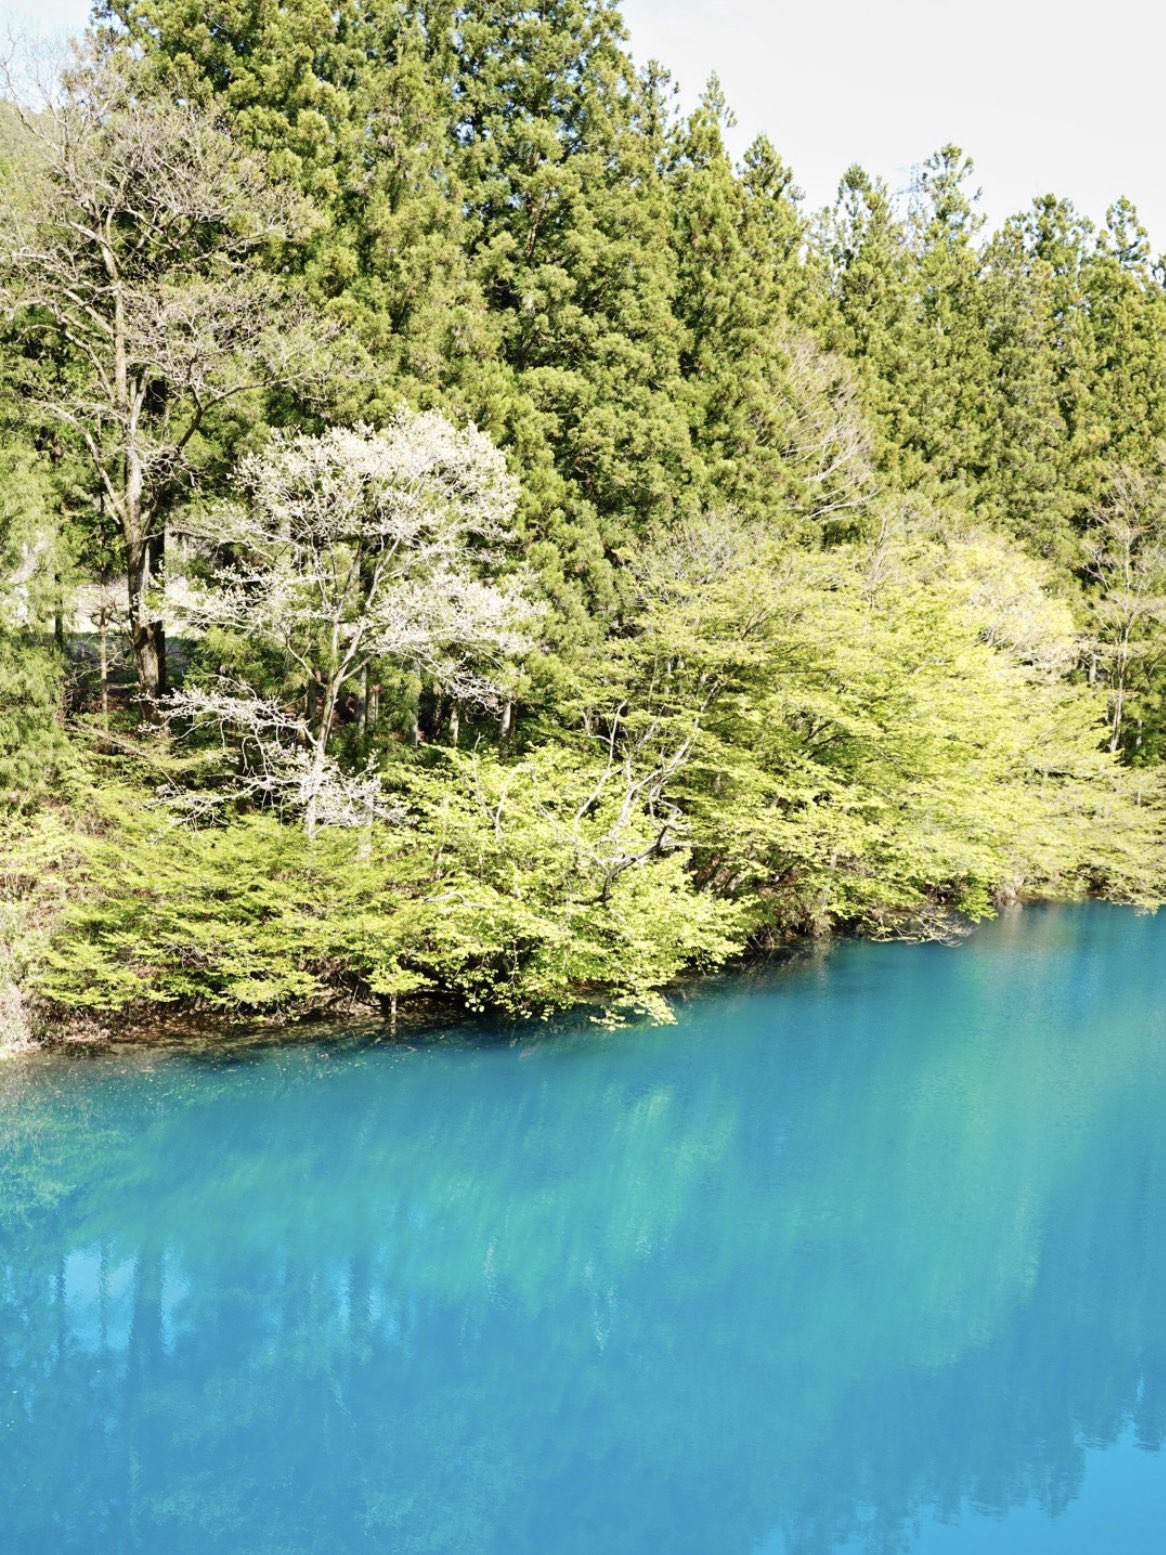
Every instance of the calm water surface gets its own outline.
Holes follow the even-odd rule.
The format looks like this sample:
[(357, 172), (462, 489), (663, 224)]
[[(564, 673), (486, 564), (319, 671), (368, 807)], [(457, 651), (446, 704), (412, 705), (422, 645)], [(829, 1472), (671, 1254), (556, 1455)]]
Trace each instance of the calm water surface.
[(1092, 906), (1011, 913), (958, 948), (845, 946), (826, 959), (718, 984), (681, 1006), (679, 1026), (606, 1035), (575, 1022), (529, 1034), (461, 1032), (406, 1050), (362, 1035), (215, 1057), (154, 1052), (0, 1065), (0, 1545), (8, 1555), (268, 1555), (449, 1552), (454, 1555), (810, 1555), (905, 1552), (911, 1555), (1158, 1555), (1166, 1546), (1166, 1028), (1162, 1000), (1166, 921)]

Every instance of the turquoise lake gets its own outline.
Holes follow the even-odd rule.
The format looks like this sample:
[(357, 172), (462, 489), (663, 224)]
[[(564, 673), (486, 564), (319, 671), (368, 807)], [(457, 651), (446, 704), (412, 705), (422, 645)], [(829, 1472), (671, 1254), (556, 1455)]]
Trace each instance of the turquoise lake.
[(0, 1064), (0, 1546), (7, 1555), (341, 1555), (364, 1551), (466, 1555), (1053, 1555), (1159, 1555), (1166, 1545), (1166, 918), (1090, 906), (1011, 911), (957, 946), (857, 945), (709, 983), (678, 1003), (678, 1025), (604, 1033), (578, 1018), (535, 1029), (468, 1028), (396, 1045), (369, 1030), (230, 1051), (129, 1050)]

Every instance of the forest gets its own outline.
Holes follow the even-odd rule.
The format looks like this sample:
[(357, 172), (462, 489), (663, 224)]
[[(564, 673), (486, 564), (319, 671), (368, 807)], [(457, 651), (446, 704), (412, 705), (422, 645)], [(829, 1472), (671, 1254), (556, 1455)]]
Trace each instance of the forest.
[(679, 979), (807, 936), (950, 937), (1010, 900), (1096, 895), (1153, 908), (1166, 880), (1166, 274), (1129, 199), (1117, 197), (1100, 227), (1053, 193), (989, 231), (969, 155), (949, 144), (926, 156), (903, 192), (858, 166), (843, 170), (833, 206), (813, 212), (765, 136), (736, 162), (725, 144), (733, 113), (715, 77), (687, 113), (663, 64), (635, 62), (613, 1), (105, 0), (67, 59), (7, 59), (0, 103), (0, 1043), (189, 1013), (244, 1018), (446, 1001), (524, 1018), (583, 1003), (601, 1019), (668, 1015), (664, 992)]

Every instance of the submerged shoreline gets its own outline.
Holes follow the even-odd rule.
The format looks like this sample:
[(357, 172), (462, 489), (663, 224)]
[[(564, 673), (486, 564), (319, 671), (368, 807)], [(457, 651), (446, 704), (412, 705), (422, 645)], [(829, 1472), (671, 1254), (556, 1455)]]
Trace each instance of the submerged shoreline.
[[(33, 1000), (25, 1011), (23, 1041), (18, 1027), (0, 1024), (0, 1060), (52, 1052), (94, 1053), (155, 1048), (179, 1052), (211, 1047), (227, 1051), (308, 1042), (340, 1034), (366, 1034), (404, 1043), (437, 1035), (451, 1027), (471, 1030), (504, 1024), (518, 1036), (545, 1029), (550, 1022), (581, 1020), (589, 1028), (669, 1024), (642, 1011), (612, 1020), (603, 999), (583, 991), (572, 1005), (542, 1014), (515, 1015), (489, 1008), (476, 1009), (440, 990), (400, 1000), (394, 1013), (369, 998), (339, 998), (299, 1010), (289, 1008), (278, 1012), (232, 1012), (211, 1008), (162, 1009), (137, 1006), (124, 1011), (66, 1010)], [(895, 946), (929, 944), (957, 947), (979, 930), (1009, 914), (1082, 905), (1102, 898), (1019, 895), (1001, 904), (992, 916), (977, 920), (953, 917), (944, 934), (876, 936), (857, 932), (792, 936), (784, 943), (744, 953), (711, 970), (689, 972), (661, 991), (670, 1007), (704, 995), (728, 979), (739, 979), (776, 965), (792, 966), (827, 957), (844, 944)], [(1127, 903), (1108, 903), (1141, 912), (1157, 910)]]
[[(0, 1059), (49, 1052), (78, 1052), (155, 1047), (179, 1050), (212, 1044), (226, 1049), (305, 1041), (330, 1033), (375, 1032), (401, 1042), (438, 1033), (450, 1025), (468, 1029), (503, 1022), (517, 1032), (541, 1030), (550, 1022), (587, 1017), (591, 1026), (605, 1026), (602, 1000), (582, 995), (569, 1007), (541, 1015), (516, 1016), (489, 1009), (474, 1009), (451, 996), (438, 993), (401, 1001), (395, 1014), (384, 1011), (373, 1000), (340, 1000), (301, 1011), (288, 1010), (269, 1014), (240, 1014), (211, 1009), (118, 1012), (50, 1011), (33, 1007), (28, 1040), (22, 1045), (0, 1043)], [(663, 991), (670, 1003), (681, 1001), (729, 976), (741, 976), (756, 968), (807, 960), (827, 953), (838, 943), (863, 936), (803, 937), (787, 945), (744, 955), (715, 970), (683, 977)], [(643, 1016), (647, 1024), (667, 1024)]]

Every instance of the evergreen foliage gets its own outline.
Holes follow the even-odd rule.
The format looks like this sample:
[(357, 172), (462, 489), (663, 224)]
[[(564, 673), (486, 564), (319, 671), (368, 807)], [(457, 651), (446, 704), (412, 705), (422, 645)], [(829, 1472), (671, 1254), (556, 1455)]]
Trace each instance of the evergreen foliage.
[(0, 815), (25, 810), (46, 796), (67, 758), (60, 717), (62, 696), (62, 664), (54, 642), (54, 608), (60, 610), (61, 543), (50, 518), (47, 482), (30, 451), (15, 440), (0, 450), (0, 576), (5, 580), (0, 600)]

